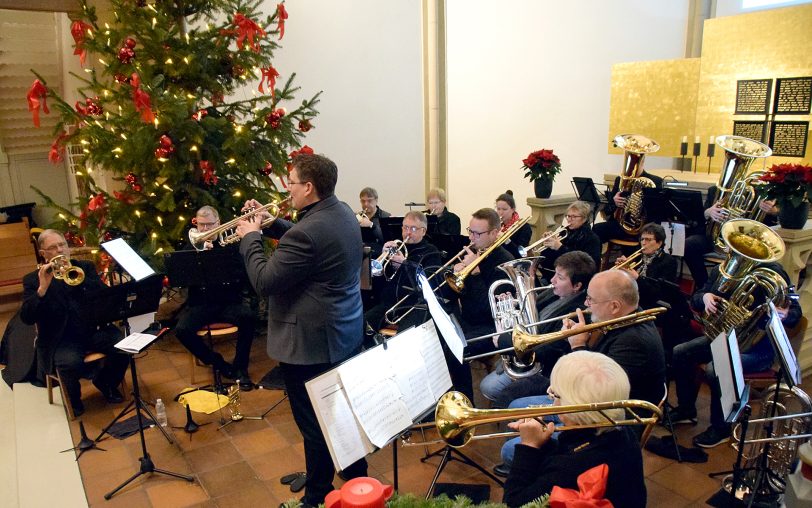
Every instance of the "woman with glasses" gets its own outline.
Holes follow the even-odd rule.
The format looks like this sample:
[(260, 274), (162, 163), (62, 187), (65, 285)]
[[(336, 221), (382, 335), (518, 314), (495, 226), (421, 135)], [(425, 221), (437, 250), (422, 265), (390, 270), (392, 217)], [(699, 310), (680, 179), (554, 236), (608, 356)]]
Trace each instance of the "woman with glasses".
[[(410, 211), (404, 217), (402, 225), (402, 240), (406, 244), (407, 256), (398, 251), (393, 253), (385, 270), (386, 280), (383, 287), (380, 300), (376, 305), (365, 312), (364, 316), (367, 323), (376, 331), (384, 325), (384, 313), (400, 299), (411, 293), (411, 297), (405, 301), (396, 314), (400, 315), (419, 301), (418, 292), (413, 292), (408, 288), (416, 288), (415, 275), (417, 267), (422, 267), (428, 275), (442, 264), (440, 251), (425, 239), (427, 224), (426, 215), (417, 211)], [(427, 310), (420, 312), (412, 312), (399, 325), (405, 329), (412, 325), (425, 322)], [(384, 250), (398, 248), (395, 240), (384, 243)], [(432, 282), (440, 282), (440, 277), (436, 277)], [(365, 346), (375, 345), (370, 343)]]
[(437, 234), (448, 235), (460, 235), (461, 229), (461, 222), (459, 216), (449, 211), (446, 206), (446, 194), (444, 190), (439, 188), (435, 188), (430, 190), (427, 196), (427, 201), (428, 209), (426, 213), (438, 217), (437, 228)]
[[(501, 224), (500, 234), (504, 233), (516, 222), (521, 219), (516, 209), (515, 199), (514, 199), (512, 190), (508, 190), (504, 193), (499, 195), (496, 199), (495, 209), (500, 218)], [(530, 239), (532, 235), (532, 229), (529, 224), (525, 224), (517, 231), (511, 237), (503, 246), (515, 258), (520, 258), (519, 247), (525, 247), (530, 243)]]
[[(644, 479), (642, 455), (637, 437), (630, 427), (610, 427), (599, 429), (588, 428), (561, 432), (557, 439), (552, 439), (555, 427), (554, 422), (543, 423), (532, 417), (509, 423), (509, 427), (520, 432), (520, 442), (515, 448), (514, 462), (504, 488), (503, 502), (511, 507), (523, 505), (551, 492), (554, 486), (579, 491), (578, 476), (594, 467), (606, 464), (608, 468), (604, 498), (610, 501), (613, 506), (633, 508), (646, 506), (647, 494)], [(630, 383), (627, 375), (619, 364), (603, 354), (585, 351), (580, 351), (563, 356), (553, 368), (549, 392), (553, 405), (585, 404), (629, 399)], [(559, 415), (561, 422), (566, 425), (588, 425), (605, 421), (604, 417), (594, 411)], [(612, 417), (623, 418), (624, 409), (608, 410)]]
[(589, 222), (591, 210), (591, 205), (583, 201), (574, 201), (568, 208), (566, 212), (567, 236), (563, 240), (553, 236), (542, 244), (547, 248), (540, 254), (545, 257), (541, 266), (549, 271), (548, 273), (552, 272), (556, 259), (564, 253), (574, 251), (584, 251), (594, 260), (596, 266), (600, 266), (601, 258), (601, 243), (599, 237), (593, 232)]

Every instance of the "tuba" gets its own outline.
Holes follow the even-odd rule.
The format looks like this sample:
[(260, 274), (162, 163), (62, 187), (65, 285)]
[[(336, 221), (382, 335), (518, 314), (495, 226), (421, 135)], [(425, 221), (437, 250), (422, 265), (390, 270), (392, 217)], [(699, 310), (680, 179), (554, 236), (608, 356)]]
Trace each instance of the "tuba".
[(651, 179), (640, 176), (643, 172), (643, 164), (646, 154), (653, 153), (659, 150), (660, 146), (653, 140), (638, 134), (623, 134), (615, 137), (613, 141), (615, 146), (624, 150), (624, 166), (620, 176), (620, 183), (617, 191), (627, 194), (627, 200), (625, 205), (616, 209), (614, 213), (614, 217), (625, 231), (631, 235), (637, 235), (646, 221), (643, 199), (643, 189), (656, 187)]
[[(759, 418), (749, 420), (742, 455), (742, 467), (745, 472), (744, 485), (753, 485), (755, 481), (753, 472), (766, 444), (770, 446), (767, 458), (767, 467), (775, 475), (769, 475), (768, 486), (779, 491), (784, 491), (783, 479), (790, 473), (797, 458), (800, 445), (811, 437), (812, 429), (812, 400), (806, 393), (796, 386), (791, 388), (784, 384), (770, 386), (764, 392)], [(741, 425), (736, 425), (733, 430), (734, 448), (738, 451), (742, 429)], [(729, 478), (726, 478), (724, 484), (729, 489)], [(777, 390), (777, 396), (774, 403), (773, 396)]]
[(705, 314), (700, 320), (708, 337), (713, 338), (722, 333), (726, 333), (732, 328), (736, 329), (740, 350), (745, 353), (764, 336), (764, 332), (757, 325), (767, 308), (763, 301), (756, 301), (755, 291), (763, 289), (765, 298), (781, 306), (787, 306), (789, 298), (789, 288), (783, 277), (775, 271), (760, 265), (781, 259), (785, 251), (784, 243), (780, 236), (768, 227), (756, 221), (747, 219), (733, 219), (725, 222), (720, 231), (720, 237), (728, 249), (727, 259), (719, 266), (719, 278), (714, 289), (721, 293), (730, 293), (729, 298), (720, 301), (715, 314)]
[[(757, 158), (764, 158), (769, 156), (773, 153), (768, 146), (755, 140), (740, 136), (725, 135), (716, 138), (716, 142), (725, 152), (725, 157), (717, 185), (718, 190), (717, 203), (727, 211), (727, 219), (744, 218), (760, 221), (764, 219), (764, 214), (758, 207), (763, 199), (756, 190), (756, 182), (763, 172), (755, 172), (745, 177), (748, 169)], [(706, 234), (715, 244), (718, 249), (723, 249), (724, 243), (720, 236), (722, 224), (711, 220), (706, 227)]]

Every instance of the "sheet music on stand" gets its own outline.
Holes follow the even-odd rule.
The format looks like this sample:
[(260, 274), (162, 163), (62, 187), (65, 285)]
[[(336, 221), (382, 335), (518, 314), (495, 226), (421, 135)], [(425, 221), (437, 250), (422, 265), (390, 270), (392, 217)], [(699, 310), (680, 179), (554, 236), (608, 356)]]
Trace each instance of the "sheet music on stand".
[(421, 325), (411, 328), (388, 340), (385, 345), (379, 345), (356, 356), (327, 372), (307, 382), (306, 388), (335, 466), (339, 471), (388, 443), (391, 439), (403, 433), (418, 419), (429, 410), (452, 385), (438, 336), (432, 320)]
[(460, 326), (449, 314), (444, 311), (428, 281), (424, 271), (420, 268), (417, 273), (417, 282), (423, 297), (427, 304), (430, 313), (448, 347), (458, 361), (462, 364), (466, 341)]
[(664, 241), (664, 250), (672, 256), (684, 257), (686, 234), (686, 229), (685, 224), (674, 222), (662, 222), (661, 225), (664, 228), (666, 237)]
[(120, 266), (132, 276), (134, 280), (139, 281), (155, 273), (153, 269), (122, 239), (120, 238), (108, 242), (102, 243), (101, 246)]
[(770, 337), (778, 359), (782, 367), (782, 374), (784, 378), (784, 382), (791, 388), (802, 383), (802, 372), (797, 358), (787, 335), (783, 324), (774, 303), (769, 302), (769, 320), (767, 326), (767, 332)]
[(727, 334), (721, 332), (711, 343), (711, 348), (714, 370), (718, 379), (721, 393), (720, 403), (727, 422), (732, 423), (736, 421), (747, 403), (749, 398), (749, 389), (744, 381), (743, 369), (735, 329), (731, 329)]

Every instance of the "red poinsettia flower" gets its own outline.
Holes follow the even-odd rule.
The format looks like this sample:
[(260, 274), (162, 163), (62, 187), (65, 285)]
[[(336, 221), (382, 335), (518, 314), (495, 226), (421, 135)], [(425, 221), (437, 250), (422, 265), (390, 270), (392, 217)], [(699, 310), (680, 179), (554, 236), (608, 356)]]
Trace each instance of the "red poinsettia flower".
[(561, 163), (559, 158), (554, 154), (553, 150), (546, 149), (542, 149), (530, 153), (523, 161), (522, 167), (525, 171), (525, 177), (532, 181), (540, 179), (547, 179), (552, 180), (561, 170)]
[(782, 204), (790, 204), (794, 207), (798, 206), (812, 194), (812, 166), (801, 164), (784, 163), (774, 165), (758, 179), (764, 183), (759, 186), (760, 192), (768, 199), (775, 199), (779, 204), (779, 208)]

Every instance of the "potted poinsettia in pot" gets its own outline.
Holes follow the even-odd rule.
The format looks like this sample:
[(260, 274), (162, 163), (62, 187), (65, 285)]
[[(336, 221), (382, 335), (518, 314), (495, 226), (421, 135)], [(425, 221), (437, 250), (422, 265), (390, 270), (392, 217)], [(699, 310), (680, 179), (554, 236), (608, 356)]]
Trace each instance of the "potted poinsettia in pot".
[(553, 150), (541, 149), (530, 153), (523, 161), (522, 167), (525, 172), (524, 176), (534, 183), (534, 189), (536, 197), (541, 198), (549, 198), (552, 191), (552, 185), (556, 174), (561, 173), (561, 163), (559, 157), (553, 153)]
[(802, 229), (806, 222), (809, 210), (809, 197), (812, 192), (812, 166), (801, 164), (794, 164), (786, 163), (774, 165), (759, 178), (762, 183), (759, 190), (765, 198), (775, 200), (779, 210), (778, 222), (785, 229)]

